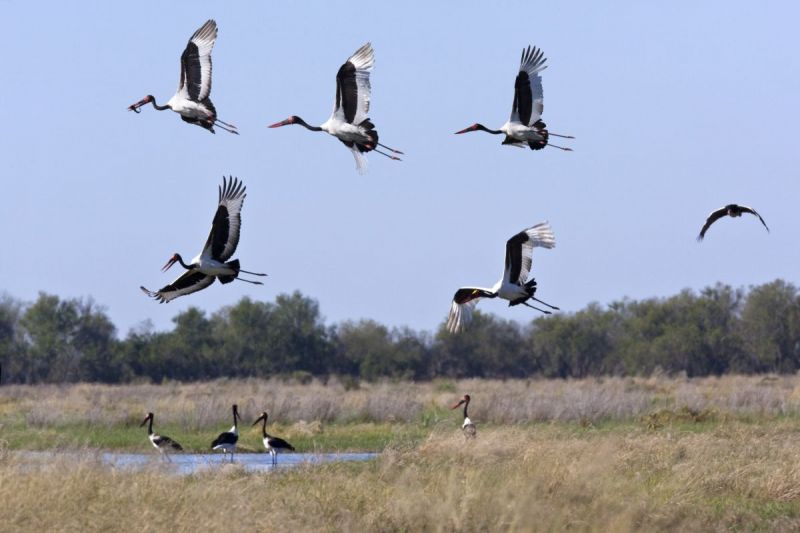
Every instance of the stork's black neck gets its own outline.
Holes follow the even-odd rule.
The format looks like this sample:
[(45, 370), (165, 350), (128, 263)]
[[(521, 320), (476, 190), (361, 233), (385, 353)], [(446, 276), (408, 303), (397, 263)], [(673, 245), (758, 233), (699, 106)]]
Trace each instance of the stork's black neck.
[(476, 127), (477, 130), (481, 130), (487, 132), (491, 134), (503, 134), (504, 132), (500, 130), (492, 130), (486, 127), (481, 124), (477, 124)]
[(265, 416), (262, 420), (262, 432), (263, 438), (270, 438), (270, 436), (266, 431), (267, 418)]
[(193, 269), (193, 265), (187, 265), (180, 254), (175, 254), (176, 257), (180, 265), (187, 270), (189, 270)]
[(321, 127), (316, 126), (312, 126), (306, 123), (303, 119), (299, 117), (295, 117), (293, 122), (302, 126), (311, 131), (323, 131)]
[(162, 106), (157, 104), (154, 96), (150, 95), (148, 95), (150, 102), (154, 108), (160, 111), (163, 110), (170, 110), (172, 109), (170, 105), (169, 104), (165, 105)]
[(469, 400), (468, 400), (464, 403), (464, 407), (463, 414), (465, 419), (468, 418), (468, 414), (467, 409), (468, 411)]
[(153, 416), (149, 417), (148, 431), (148, 435), (152, 435), (153, 433), (152, 425), (153, 425)]
[[(234, 427), (235, 428), (237, 428), (238, 424), (238, 413), (236, 407), (235, 407), (231, 410), (233, 411)], [(182, 262), (181, 260), (181, 264), (183, 264)]]

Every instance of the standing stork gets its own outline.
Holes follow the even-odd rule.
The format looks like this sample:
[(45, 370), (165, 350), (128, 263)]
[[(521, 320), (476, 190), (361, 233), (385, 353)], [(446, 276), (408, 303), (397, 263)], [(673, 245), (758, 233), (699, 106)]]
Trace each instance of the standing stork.
[(240, 278), (238, 274), (243, 273), (259, 276), (266, 276), (266, 274), (241, 270), (238, 259), (229, 261), (236, 249), (240, 237), (241, 213), (246, 189), (237, 178), (231, 177), (229, 181), (223, 176), (223, 184), (219, 188), (218, 205), (210, 233), (202, 252), (192, 259), (191, 264), (186, 264), (180, 254), (175, 253), (162, 268), (163, 273), (177, 262), (187, 271), (171, 283), (154, 292), (143, 287), (139, 287), (144, 293), (162, 303), (166, 303), (177, 297), (199, 291), (211, 285), (217, 277), (223, 285), (238, 280), (262, 286), (262, 282)]
[(548, 222), (542, 222), (520, 232), (509, 239), (506, 244), (505, 265), (503, 276), (492, 288), (466, 287), (459, 288), (454, 295), (446, 326), (451, 333), (457, 333), (471, 320), (474, 307), (481, 298), (501, 298), (509, 301), (509, 307), (521, 304), (547, 314), (551, 312), (531, 305), (526, 301), (531, 299), (555, 310), (560, 309), (534, 297), (537, 286), (535, 279), (527, 280), (532, 266), (532, 253), (534, 247), (555, 248), (555, 237)]
[(747, 213), (752, 214), (757, 217), (769, 233), (769, 229), (761, 215), (751, 207), (736, 205), (738, 204), (729, 204), (712, 212), (708, 217), (697, 238), (698, 241), (702, 241), (706, 232), (714, 222), (727, 215), (733, 218), (741, 217), (743, 213)]
[(546, 68), (543, 52), (535, 47), (530, 46), (523, 50), (519, 72), (515, 81), (515, 91), (510, 118), (499, 130), (492, 130), (478, 123), (457, 132), (459, 134), (480, 130), (493, 134), (506, 134), (502, 144), (523, 148), (527, 145), (531, 150), (539, 150), (548, 145), (568, 152), (573, 149), (551, 144), (549, 140), (550, 136), (573, 139), (573, 136), (555, 134), (547, 130), (546, 125), (541, 119), (543, 108), (543, 93), (541, 77), (539, 73)]
[(368, 42), (356, 51), (339, 69), (336, 79), (336, 92), (334, 109), (329, 119), (319, 126), (311, 126), (298, 116), (292, 116), (268, 127), (273, 128), (294, 124), (298, 124), (311, 131), (324, 131), (335, 137), (351, 150), (356, 162), (356, 167), (361, 174), (365, 171), (367, 162), (364, 153), (374, 151), (396, 161), (401, 159), (395, 156), (381, 151), (377, 147), (384, 148), (393, 154), (403, 154), (403, 152), (391, 148), (379, 142), (379, 137), (374, 125), (367, 116), (370, 108), (371, 88), (369, 77), (374, 63), (374, 56), (372, 44)]
[(232, 462), (239, 434), (238, 431), (238, 419), (240, 418), (238, 412), (238, 406), (234, 403), (232, 407), (233, 417), (233, 425), (231, 429), (218, 435), (211, 444), (211, 450), (222, 450), (223, 454), (223, 460), (226, 453), (230, 453)]
[(470, 419), (468, 415), (468, 407), (471, 400), (470, 395), (466, 394), (460, 401), (451, 407), (451, 409), (455, 409), (462, 405), (464, 406), (463, 411), (464, 421), (463, 419), (462, 430), (466, 438), (475, 438), (477, 431), (475, 424)]
[(218, 119), (215, 107), (210, 99), (212, 68), (211, 54), (217, 35), (217, 26), (215, 20), (209, 20), (198, 29), (191, 37), (181, 57), (181, 72), (179, 85), (175, 94), (165, 105), (158, 105), (154, 96), (148, 95), (138, 102), (129, 106), (128, 110), (139, 113), (142, 106), (151, 103), (155, 109), (160, 111), (169, 109), (179, 114), (184, 121), (204, 128), (215, 134), (214, 126), (238, 135), (236, 127)]
[(166, 436), (157, 434), (153, 432), (153, 424), (154, 414), (149, 412), (141, 424), (140, 423), (140, 428), (149, 422), (148, 429), (148, 437), (152, 445), (163, 455), (169, 459), (169, 453), (174, 452), (183, 451), (182, 446), (177, 442)]
[(272, 464), (277, 467), (279, 453), (284, 453), (290, 451), (295, 451), (295, 448), (285, 440), (277, 437), (270, 436), (266, 431), (266, 426), (268, 418), (267, 412), (262, 412), (258, 419), (252, 424), (254, 426), (263, 420), (262, 429), (262, 433), (263, 443), (268, 453), (270, 453), (272, 457)]

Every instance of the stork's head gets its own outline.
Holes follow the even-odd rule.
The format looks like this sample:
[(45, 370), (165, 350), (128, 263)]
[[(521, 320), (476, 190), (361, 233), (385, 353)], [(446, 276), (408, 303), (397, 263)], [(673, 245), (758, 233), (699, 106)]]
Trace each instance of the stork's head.
[(271, 128), (275, 128), (283, 126), (302, 122), (302, 118), (293, 115), (282, 121), (272, 124), (267, 127)]
[(267, 412), (262, 412), (252, 425), (253, 426), (257, 425), (260, 421), (264, 420), (265, 422), (268, 420), (268, 416)]
[(467, 404), (469, 403), (471, 398), (467, 393), (460, 401), (451, 407), (451, 409), (455, 409), (466, 403)]
[(474, 124), (462, 130), (455, 132), (455, 134), (461, 134), (469, 132), (471, 132), (479, 130), (487, 130), (487, 128), (481, 124), (477, 123)]
[(147, 422), (153, 418), (153, 413), (151, 412), (149, 412), (144, 419), (140, 425), (140, 427), (144, 426)]
[(145, 105), (154, 101), (154, 97), (152, 95), (148, 95), (136, 103), (131, 105), (127, 108), (129, 111), (133, 111), (138, 113), (140, 112), (139, 108)]
[(170, 269), (173, 265), (181, 259), (181, 257), (178, 253), (174, 253), (171, 257), (162, 268), (160, 271), (165, 272)]

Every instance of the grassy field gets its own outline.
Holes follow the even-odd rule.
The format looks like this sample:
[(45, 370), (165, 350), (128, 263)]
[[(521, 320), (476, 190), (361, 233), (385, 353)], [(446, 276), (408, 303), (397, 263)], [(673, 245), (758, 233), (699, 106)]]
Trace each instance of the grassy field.
[[(216, 528), (256, 531), (279, 527), (302, 530), (576, 530), (580, 531), (735, 530), (796, 531), (800, 526), (800, 377), (727, 377), (692, 380), (668, 378), (500, 382), (476, 380), (425, 384), (379, 384), (348, 390), (338, 383), (302, 385), (257, 380), (114, 387), (90, 385), (0, 388), (0, 531), (136, 530)], [(290, 439), (301, 451), (382, 450), (378, 459), (364, 463), (328, 464), (268, 474), (248, 474), (235, 464), (190, 476), (176, 476), (159, 467), (133, 472), (101, 465), (92, 454), (58, 456), (37, 466), (24, 461), (14, 450), (99, 448), (149, 451), (144, 430), (136, 426), (148, 409), (156, 412), (156, 426), (200, 451), (215, 434), (229, 426), (229, 404), (237, 400), (249, 422), (264, 408), (279, 420), (274, 432)], [(467, 442), (459, 432), (460, 415), (445, 408), (465, 391), (473, 396), (471, 416), (479, 428), (478, 438)], [(256, 428), (241, 435), (246, 447), (259, 448)]]

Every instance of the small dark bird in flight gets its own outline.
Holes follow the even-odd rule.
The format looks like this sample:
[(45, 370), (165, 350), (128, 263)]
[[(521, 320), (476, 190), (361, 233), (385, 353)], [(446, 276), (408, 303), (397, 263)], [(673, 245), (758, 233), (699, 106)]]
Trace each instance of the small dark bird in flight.
[(762, 217), (752, 207), (742, 206), (735, 204), (730, 204), (712, 212), (708, 217), (697, 238), (698, 241), (702, 241), (706, 232), (713, 223), (724, 216), (739, 217), (744, 213), (748, 213), (756, 215), (769, 233), (769, 229)]

